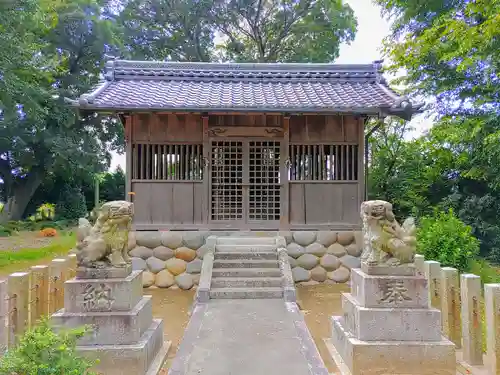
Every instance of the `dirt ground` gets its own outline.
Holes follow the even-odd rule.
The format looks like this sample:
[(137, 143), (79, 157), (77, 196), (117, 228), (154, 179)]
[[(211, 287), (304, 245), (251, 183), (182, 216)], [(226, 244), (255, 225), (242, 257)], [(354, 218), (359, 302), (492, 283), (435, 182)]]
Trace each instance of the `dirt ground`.
[[(341, 306), (340, 293), (348, 291), (349, 287), (343, 284), (329, 285), (322, 284), (313, 286), (297, 286), (299, 304), (304, 314), (307, 325), (323, 359), (330, 373), (335, 372), (337, 369), (324, 344), (323, 339), (330, 337), (330, 329), (329, 316), (341, 314)], [(145, 294), (153, 295), (153, 316), (164, 319), (164, 329), (167, 339), (172, 341), (164, 371), (165, 375), (175, 355), (181, 341), (189, 319), (189, 313), (194, 297), (194, 290), (189, 291), (156, 289), (146, 289)]]

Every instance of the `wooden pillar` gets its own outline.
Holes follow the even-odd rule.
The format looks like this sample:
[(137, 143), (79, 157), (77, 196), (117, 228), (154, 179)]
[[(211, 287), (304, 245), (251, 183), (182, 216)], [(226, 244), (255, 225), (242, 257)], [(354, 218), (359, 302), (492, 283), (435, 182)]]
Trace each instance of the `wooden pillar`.
[(414, 260), (415, 267), (418, 275), (423, 275), (425, 274), (424, 269), (424, 263), (425, 259), (423, 255), (417, 254), (416, 253)]
[(424, 261), (424, 274), (428, 281), (428, 298), (430, 307), (432, 307), (441, 310), (441, 272), (440, 263), (436, 261)]
[(210, 213), (210, 208), (211, 204), (210, 197), (211, 199), (210, 184), (210, 165), (211, 149), (209, 137), (209, 118), (207, 113), (202, 116), (203, 136), (203, 178), (203, 188), (202, 211), (202, 218), (203, 224), (208, 225)]
[(489, 375), (500, 375), (500, 284), (486, 284), (484, 289), (485, 299), (486, 328), (487, 334), (487, 365), (489, 368)]
[(47, 316), (48, 312), (48, 304), (49, 300), (48, 298), (49, 276), (49, 267), (44, 265), (39, 265), (31, 267), (31, 273), (32, 277), (31, 288), (32, 289), (31, 298), (30, 321), (32, 326), (43, 316)]
[(8, 341), (9, 348), (17, 344), (20, 335), (24, 334), (29, 325), (29, 316), (28, 311), (29, 307), (30, 275), (28, 272), (18, 272), (11, 274), (8, 278)]
[(62, 308), (64, 304), (64, 283), (68, 277), (68, 264), (66, 259), (53, 259), (50, 264), (49, 271), (49, 314), (51, 314)]
[(457, 349), (461, 348), (461, 332), (460, 299), (460, 287), (459, 274), (457, 269), (449, 267), (443, 267), (441, 271), (442, 295), (442, 318), (443, 332), (448, 339), (454, 343)]
[(470, 365), (483, 365), (483, 353), (482, 349), (483, 343), (482, 324), (480, 307), (481, 293), (481, 281), (480, 277), (472, 274), (462, 274), (460, 278), (461, 302), (462, 333), (463, 341), (463, 360)]
[(358, 208), (361, 204), (367, 197), (367, 191), (365, 177), (365, 163), (364, 159), (365, 141), (365, 136), (364, 129), (365, 119), (359, 116), (358, 121), (358, 166), (357, 164), (358, 172)]
[(280, 225), (280, 230), (288, 230), (290, 221), (289, 216), (289, 164), (290, 166), (289, 153), (290, 115), (285, 114), (283, 118), (283, 139), (281, 145), (280, 175), (281, 185), (281, 197), (280, 202), (281, 206)]
[(7, 280), (0, 280), (0, 356), (4, 354), (7, 348), (8, 340), (7, 320), (8, 312), (8, 291)]
[(132, 195), (128, 193), (132, 192), (132, 177), (133, 173), (132, 160), (132, 116), (125, 116), (125, 144), (126, 160), (125, 173), (126, 179), (125, 190), (125, 200), (131, 202), (133, 199)]

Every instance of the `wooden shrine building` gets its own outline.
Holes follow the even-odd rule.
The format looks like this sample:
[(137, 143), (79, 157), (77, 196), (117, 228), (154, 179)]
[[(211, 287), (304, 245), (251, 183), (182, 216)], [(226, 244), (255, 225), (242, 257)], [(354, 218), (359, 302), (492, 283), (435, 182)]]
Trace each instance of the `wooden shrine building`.
[(72, 102), (82, 111), (93, 111), (118, 115), (125, 127), (127, 192), (135, 207), (134, 226), (136, 230), (218, 230), (301, 230), (310, 229), (347, 230), (360, 228), (359, 207), (365, 197), (364, 164), (364, 126), (368, 118), (393, 115), (409, 119), (419, 108), (390, 89), (380, 73), (380, 62), (363, 65), (305, 64), (234, 64), (115, 61), (108, 62), (104, 82), (93, 91)]

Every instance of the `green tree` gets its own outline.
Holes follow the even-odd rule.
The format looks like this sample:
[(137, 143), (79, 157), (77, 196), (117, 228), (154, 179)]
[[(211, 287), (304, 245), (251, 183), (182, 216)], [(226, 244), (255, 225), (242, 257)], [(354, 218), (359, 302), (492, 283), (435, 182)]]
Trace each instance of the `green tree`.
[(60, 196), (55, 208), (55, 213), (58, 220), (64, 219), (69, 220), (76, 220), (86, 216), (88, 212), (85, 199), (82, 190), (79, 186), (73, 186), (66, 184), (61, 191)]
[(229, 0), (227, 1), (216, 1), (210, 15), (216, 29), (223, 38), (223, 42), (218, 46), (220, 59), (247, 62), (332, 62), (338, 57), (340, 43), (353, 41), (357, 26), (353, 10), (341, 0)]
[[(34, 110), (16, 112), (16, 116), (3, 116), (0, 120), (0, 176), (3, 180), (2, 194), (6, 204), (0, 219), (4, 221), (20, 219), (33, 195), (47, 176), (54, 171), (69, 176), (79, 173), (83, 169), (98, 172), (106, 169), (110, 160), (109, 150), (121, 146), (123, 129), (116, 119), (87, 114), (77, 118), (75, 111), (64, 102), (64, 97), (75, 97), (88, 90), (98, 82), (100, 73), (103, 67), (103, 54), (113, 49), (120, 42), (115, 38), (113, 22), (103, 17), (103, 9), (97, 0), (80, 0), (60, 4), (55, 9), (57, 21), (48, 28), (40, 26), (36, 31), (44, 37), (33, 52), (55, 62), (53, 69), (42, 69), (33, 64), (29, 66), (31, 70), (38, 72), (36, 84), (32, 86), (36, 91), (38, 109)], [(12, 107), (13, 103), (23, 104), (22, 97), (18, 95), (7, 108), (5, 112), (13, 113)], [(8, 74), (9, 86), (16, 85), (15, 80), (19, 75)], [(11, 68), (1, 66), (0, 71)]]

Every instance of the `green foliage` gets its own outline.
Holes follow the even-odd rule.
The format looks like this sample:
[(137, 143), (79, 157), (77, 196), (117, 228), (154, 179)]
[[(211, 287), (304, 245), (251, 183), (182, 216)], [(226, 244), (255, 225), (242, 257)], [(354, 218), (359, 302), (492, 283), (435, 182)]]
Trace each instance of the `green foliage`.
[(72, 185), (67, 185), (62, 188), (61, 195), (57, 203), (55, 211), (58, 219), (76, 220), (87, 215), (87, 209), (86, 205), (85, 198), (80, 187), (70, 186)]
[(432, 216), (425, 216), (420, 219), (419, 226), (417, 232), (417, 251), (421, 254), (428, 260), (435, 260), (441, 263), (441, 265), (456, 268), (461, 272), (469, 271), (471, 267), (471, 261), (478, 255), (479, 249), (479, 242), (471, 233), (471, 228), (457, 218), (451, 209), (447, 212), (441, 212), (436, 210)]
[(102, 175), (100, 183), (99, 196), (100, 201), (109, 202), (107, 201), (121, 200), (125, 200), (125, 174), (122, 168), (118, 166), (115, 171), (111, 173), (109, 172)]
[(35, 375), (59, 375), (63, 374), (72, 375), (98, 375), (90, 370), (95, 363), (77, 356), (75, 348), (77, 340), (88, 332), (88, 328), (83, 328), (57, 332), (50, 326), (49, 319), (43, 318), (39, 324), (25, 333), (17, 346), (13, 350), (9, 350), (0, 360), (0, 374), (8, 375), (12, 374)]
[(471, 273), (481, 277), (482, 284), (491, 283), (500, 283), (500, 269), (493, 266), (490, 263), (483, 259), (476, 259), (471, 262), (471, 267), (469, 271)]

